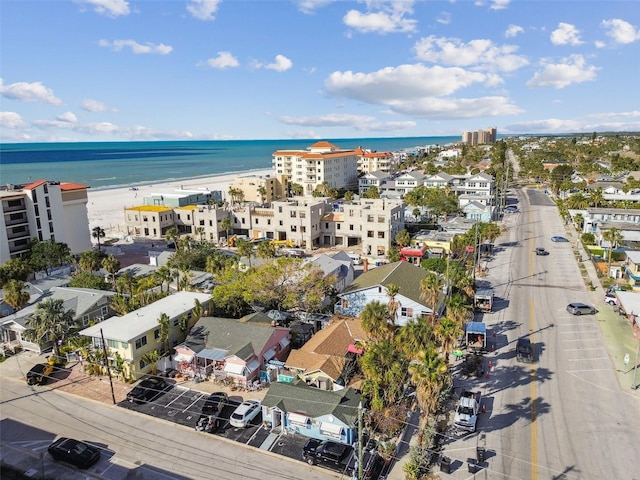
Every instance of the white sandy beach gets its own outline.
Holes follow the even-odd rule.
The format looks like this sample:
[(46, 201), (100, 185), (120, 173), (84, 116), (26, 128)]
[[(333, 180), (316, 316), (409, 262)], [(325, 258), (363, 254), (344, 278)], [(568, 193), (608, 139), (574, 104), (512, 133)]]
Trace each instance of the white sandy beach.
[(223, 192), (225, 199), (228, 193), (229, 186), (233, 184), (235, 178), (252, 175), (262, 176), (269, 175), (274, 172), (270, 169), (223, 175), (153, 184), (136, 186), (136, 191), (129, 188), (120, 188), (101, 190), (88, 189), (88, 201), (87, 205), (89, 226), (90, 230), (97, 226), (102, 227), (105, 231), (107, 238), (120, 238), (126, 235), (124, 212), (125, 208), (142, 205), (144, 204), (144, 197), (155, 193), (160, 194), (170, 193), (180, 189), (199, 189), (218, 190)]

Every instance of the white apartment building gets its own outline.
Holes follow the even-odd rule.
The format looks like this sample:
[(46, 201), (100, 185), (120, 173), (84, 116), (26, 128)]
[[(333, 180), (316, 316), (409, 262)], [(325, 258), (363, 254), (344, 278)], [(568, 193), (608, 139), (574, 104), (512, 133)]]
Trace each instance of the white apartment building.
[(27, 253), (28, 243), (34, 238), (44, 242), (51, 239), (57, 242), (66, 243), (74, 255), (91, 249), (91, 236), (88, 225), (87, 198), (87, 186), (74, 183), (39, 180), (25, 185), (10, 185), (0, 189), (0, 203), (1, 207), (0, 224), (0, 264)]
[(390, 173), (394, 172), (397, 162), (392, 152), (373, 152), (359, 147), (356, 149), (357, 155), (357, 168), (360, 173), (368, 173), (381, 172)]
[(272, 161), (274, 172), (276, 176), (284, 175), (289, 183), (295, 183), (303, 186), (304, 195), (310, 195), (319, 186), (325, 183), (330, 188), (340, 189), (357, 186), (358, 166), (358, 155), (356, 150), (343, 150), (327, 141), (319, 141), (304, 150), (281, 150), (274, 152)]
[(361, 196), (367, 192), (370, 187), (375, 186), (378, 190), (380, 192), (385, 184), (392, 181), (392, 176), (388, 173), (380, 171), (375, 171), (362, 175), (358, 180), (358, 192)]

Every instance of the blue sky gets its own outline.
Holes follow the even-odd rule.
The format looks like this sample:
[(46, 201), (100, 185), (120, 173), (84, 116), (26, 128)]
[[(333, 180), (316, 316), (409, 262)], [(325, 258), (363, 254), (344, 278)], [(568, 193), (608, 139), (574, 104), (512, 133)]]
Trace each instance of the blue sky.
[(558, 1), (480, 0), (476, 1), (188, 0), (67, 0), (52, 1), (0, 0), (0, 142), (27, 142), (219, 139), (351, 138), (460, 135), (465, 131), (496, 127), (499, 134), (640, 131), (640, 7), (637, 1)]

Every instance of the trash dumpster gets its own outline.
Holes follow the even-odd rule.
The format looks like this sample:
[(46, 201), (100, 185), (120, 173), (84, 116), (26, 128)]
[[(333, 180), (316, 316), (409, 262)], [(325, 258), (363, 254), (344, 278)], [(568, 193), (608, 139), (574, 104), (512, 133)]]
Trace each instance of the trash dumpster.
[(480, 447), (480, 446), (476, 448), (476, 453), (477, 461), (481, 463), (485, 461), (486, 453), (486, 448), (484, 447)]
[(450, 458), (446, 456), (442, 456), (440, 460), (440, 471), (449, 474), (451, 473), (451, 458)]

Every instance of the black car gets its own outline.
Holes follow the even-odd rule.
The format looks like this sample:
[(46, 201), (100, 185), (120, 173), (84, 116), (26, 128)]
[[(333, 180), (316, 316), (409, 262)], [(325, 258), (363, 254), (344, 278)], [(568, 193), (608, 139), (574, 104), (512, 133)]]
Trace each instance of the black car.
[(89, 467), (97, 462), (101, 454), (100, 450), (96, 447), (85, 442), (65, 437), (61, 437), (52, 443), (48, 448), (49, 454), (57, 461), (63, 461), (71, 464), (79, 468), (84, 469)]
[(164, 393), (170, 386), (162, 377), (151, 377), (150, 378), (144, 379), (127, 394), (127, 400), (133, 403), (139, 403), (149, 401)]
[(545, 256), (549, 255), (549, 250), (548, 252), (545, 248), (539, 247), (535, 249), (535, 251), (536, 255), (541, 256)]
[(526, 338), (518, 338), (516, 345), (516, 356), (518, 361), (529, 362), (534, 362), (534, 351), (530, 339)]
[(216, 415), (221, 412), (228, 401), (228, 395), (224, 392), (214, 392), (207, 398), (202, 409), (202, 415)]
[(303, 448), (302, 456), (305, 461), (311, 465), (317, 465), (331, 469), (345, 474), (350, 475), (354, 472), (354, 449), (352, 446), (332, 441), (314, 439), (310, 439), (305, 444)]
[(46, 383), (49, 376), (53, 373), (54, 367), (53, 363), (40, 363), (32, 367), (26, 374), (26, 378), (28, 385), (42, 385)]

